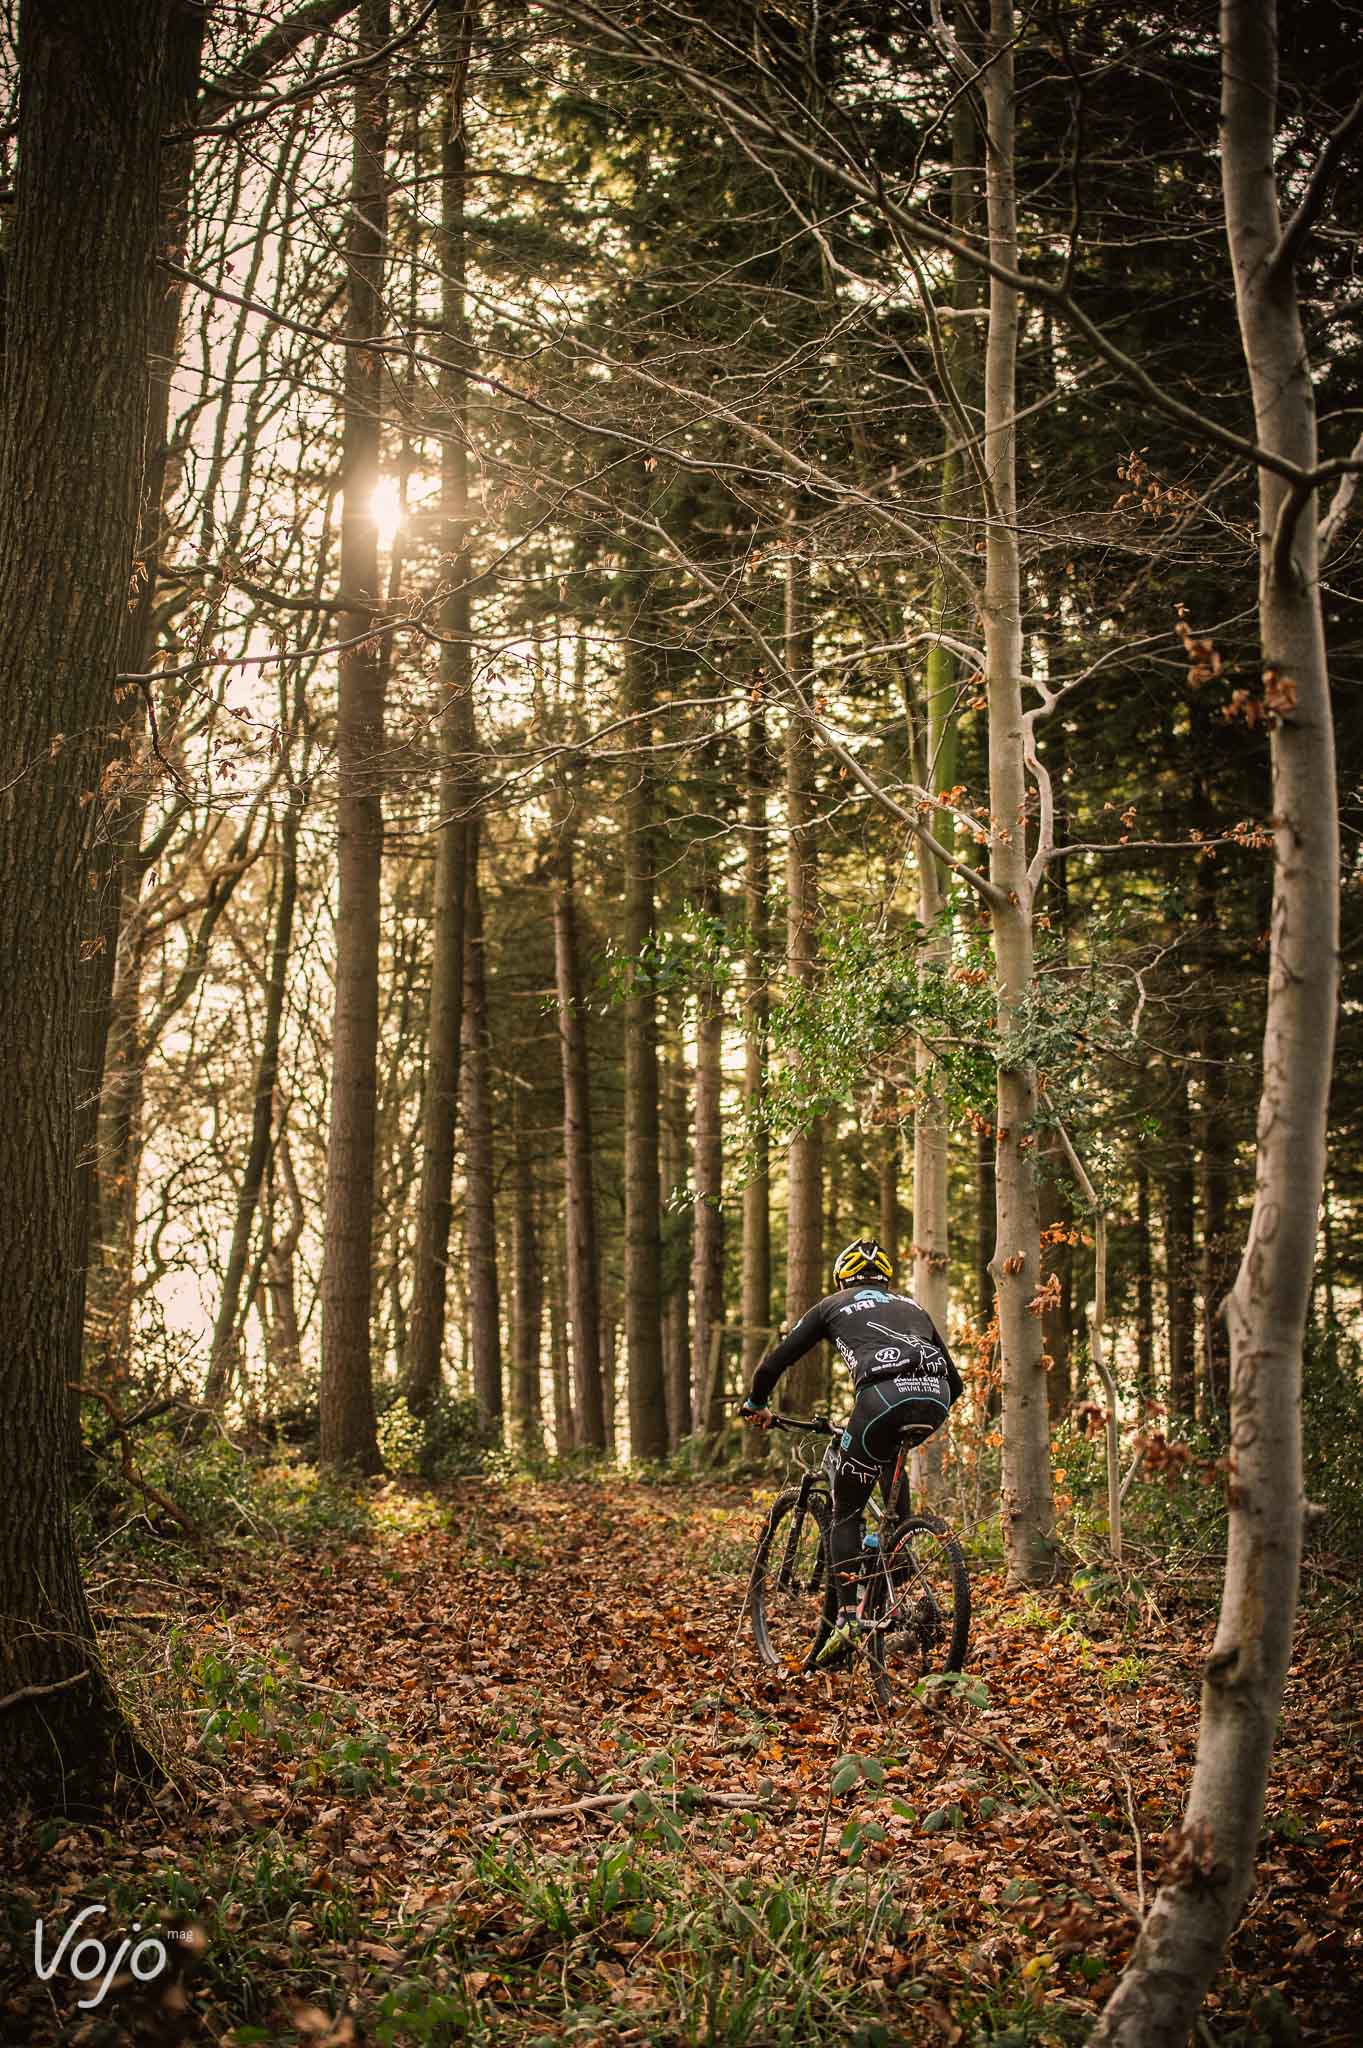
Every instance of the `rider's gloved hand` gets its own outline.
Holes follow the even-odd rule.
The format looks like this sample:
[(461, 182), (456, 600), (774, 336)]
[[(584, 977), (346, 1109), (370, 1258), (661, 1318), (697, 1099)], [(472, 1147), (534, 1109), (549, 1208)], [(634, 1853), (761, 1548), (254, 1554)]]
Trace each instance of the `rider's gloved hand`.
[(749, 1395), (740, 1406), (739, 1413), (742, 1420), (752, 1423), (760, 1429), (769, 1430), (773, 1427), (774, 1419), (764, 1405), (760, 1406)]

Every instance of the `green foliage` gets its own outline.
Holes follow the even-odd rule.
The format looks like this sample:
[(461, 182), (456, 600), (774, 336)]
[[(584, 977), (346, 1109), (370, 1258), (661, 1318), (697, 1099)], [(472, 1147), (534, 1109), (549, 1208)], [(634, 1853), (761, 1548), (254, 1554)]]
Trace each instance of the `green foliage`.
[(378, 1441), (385, 1469), (395, 1476), (442, 1481), (486, 1471), (489, 1459), (499, 1448), (499, 1435), (472, 1398), (453, 1395), (441, 1388), (425, 1414), (414, 1413), (404, 1394), (396, 1393), (378, 1416)]
[(1308, 1331), (1303, 1364), (1303, 1418), (1305, 1482), (1307, 1498), (1326, 1511), (1312, 1532), (1313, 1547), (1348, 1551), (1353, 1554), (1363, 1553), (1363, 1494), (1359, 1473), (1359, 1446), (1363, 1441), (1363, 1354), (1357, 1341), (1337, 1328), (1323, 1331), (1313, 1325)]

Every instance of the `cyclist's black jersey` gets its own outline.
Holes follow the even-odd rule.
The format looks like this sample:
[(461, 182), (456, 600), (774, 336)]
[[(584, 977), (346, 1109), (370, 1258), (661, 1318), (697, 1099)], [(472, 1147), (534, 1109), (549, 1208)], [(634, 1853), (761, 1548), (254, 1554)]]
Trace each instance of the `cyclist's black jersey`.
[(838, 1291), (816, 1303), (772, 1350), (754, 1374), (751, 1399), (764, 1406), (782, 1373), (823, 1339), (832, 1343), (850, 1370), (854, 1389), (873, 1381), (891, 1383), (902, 1395), (938, 1403), (944, 1415), (964, 1391), (963, 1383), (941, 1337), (927, 1312), (913, 1299), (876, 1284), (861, 1283)]

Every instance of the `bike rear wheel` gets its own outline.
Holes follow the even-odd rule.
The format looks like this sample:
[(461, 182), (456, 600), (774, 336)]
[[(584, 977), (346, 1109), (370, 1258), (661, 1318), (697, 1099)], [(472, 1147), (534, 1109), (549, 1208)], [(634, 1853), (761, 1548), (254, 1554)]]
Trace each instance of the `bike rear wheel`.
[(890, 1531), (876, 1563), (867, 1600), (867, 1613), (874, 1626), (867, 1646), (875, 1689), (883, 1705), (888, 1705), (895, 1685), (911, 1685), (922, 1677), (962, 1670), (967, 1649), (970, 1618), (969, 1575), (963, 1551), (947, 1525), (934, 1515), (915, 1515)]
[(792, 1674), (805, 1668), (832, 1627), (834, 1594), (831, 1580), (828, 1503), (821, 1493), (809, 1493), (802, 1502), (799, 1488), (782, 1493), (773, 1505), (755, 1553), (749, 1589), (749, 1609), (759, 1658), (770, 1668)]

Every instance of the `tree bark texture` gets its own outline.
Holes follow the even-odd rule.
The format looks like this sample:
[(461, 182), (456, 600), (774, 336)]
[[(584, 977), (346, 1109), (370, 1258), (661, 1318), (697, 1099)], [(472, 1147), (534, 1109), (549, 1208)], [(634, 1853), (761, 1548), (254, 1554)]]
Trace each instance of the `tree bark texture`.
[(0, 581), (7, 629), (0, 644), (0, 915), (0, 1301), (0, 1695), (47, 1684), (63, 1688), (0, 1712), (0, 1777), (11, 1799), (70, 1810), (96, 1804), (109, 1786), (119, 1753), (121, 1720), (98, 1660), (70, 1522), (67, 1469), (70, 1440), (69, 1382), (79, 1377), (84, 1237), (80, 1165), (81, 945), (88, 915), (89, 823), (118, 722), (113, 688), (137, 532), (148, 404), (147, 368), (172, 41), (200, 28), (189, 11), (162, 0), (131, 10), (110, 0), (26, 0), (18, 26), (20, 97), (17, 191), (8, 245), (0, 484)]
[(653, 981), (656, 860), (655, 780), (648, 748), (652, 738), (653, 678), (645, 652), (631, 640), (625, 651), (625, 709), (634, 719), (634, 744), (640, 749), (631, 764), (624, 806), (624, 945), (631, 977), (624, 1008), (625, 1280), (625, 1337), (631, 1455), (635, 1460), (665, 1457), (669, 1435), (663, 1371), (658, 1038), (657, 1007)]
[[(717, 1375), (711, 1390), (709, 1366), (714, 1335), (724, 1324), (724, 1245), (722, 1103), (723, 1008), (718, 978), (713, 974), (702, 974), (697, 984), (696, 1071), (694, 1103), (692, 1184), (694, 1193), (691, 1276), (693, 1305), (692, 1380), (696, 1400), (695, 1427), (717, 1434), (724, 1422), (723, 1375)], [(707, 848), (707, 874), (699, 898), (701, 910), (717, 929), (723, 914), (718, 875)], [(709, 1393), (709, 1413), (699, 1412)]]
[[(380, 782), (384, 719), (384, 660), (377, 644), (360, 641), (339, 655), (337, 739), (337, 908), (331, 1111), (327, 1158), (325, 1239), (322, 1286), (321, 1457), (327, 1465), (372, 1473), (379, 1468), (371, 1364), (372, 1271), (383, 822)], [(384, 71), (361, 71), (354, 98), (351, 207), (346, 238), (347, 332), (351, 337), (376, 336), (382, 328), (386, 208), (387, 93)], [(382, 363), (378, 355), (353, 347), (345, 350), (340, 587), (359, 606), (378, 602), (378, 534), (373, 497), (379, 480)], [(361, 0), (359, 48), (373, 51), (389, 38), (388, 0)], [(339, 639), (356, 641), (370, 621), (367, 609), (341, 614)]]
[(440, 385), (442, 556), (447, 587), (440, 609), (441, 768), (438, 791), (430, 982), (406, 1393), (409, 1404), (418, 1413), (429, 1408), (440, 1386), (445, 1333), (446, 1291), (461, 1046), (465, 899), (470, 810), (475, 798), (475, 738), (472, 701), (469, 584), (471, 565), (468, 501), (468, 403), (469, 332), (465, 301), (466, 88), (473, 23), (473, 0), (446, 0), (439, 17), (440, 61), (447, 75), (441, 122), (441, 222), (438, 243), (442, 296)]
[[(1037, 1081), (1032, 1065), (1009, 1050), (1009, 1040), (1034, 984), (1032, 885), (1028, 877), (1022, 683), (1021, 585), (1017, 527), (1015, 418), (1019, 297), (996, 276), (990, 280), (985, 372), (985, 460), (993, 501), (987, 528), (984, 621), (988, 700), (988, 742), (991, 827), (990, 878), (1002, 896), (993, 902), (993, 926), (998, 989), (997, 1022), (1002, 1048), (998, 1076), (996, 1151), (996, 1240), (992, 1268), (997, 1293), (1003, 1370), (1003, 1455), (1001, 1517), (1009, 1581), (1015, 1585), (1043, 1583), (1054, 1569), (1048, 1409), (1040, 1320), (1027, 1309), (1040, 1284), (1040, 1223), (1034, 1158)], [(1007, 269), (1017, 268), (1012, 0), (992, 0), (984, 82), (988, 130), (986, 193), (991, 257)]]
[[(794, 711), (788, 715), (786, 744), (787, 882), (787, 974), (794, 986), (809, 990), (815, 983), (818, 908), (815, 761), (815, 736), (807, 721)], [(787, 1156), (787, 1237), (786, 1316), (789, 1325), (828, 1290), (824, 1256), (823, 1175), (823, 1125), (817, 1118), (790, 1139)], [(813, 642), (809, 592), (809, 563), (801, 552), (798, 529), (792, 517), (786, 583), (786, 659), (790, 671), (807, 691), (812, 684)], [(781, 1384), (784, 1405), (792, 1412), (808, 1414), (821, 1397), (827, 1368), (818, 1347), (788, 1371)]]
[(764, 1334), (771, 1320), (771, 1266), (769, 1137), (759, 1117), (766, 1096), (768, 1059), (770, 943), (769, 870), (767, 802), (770, 772), (766, 718), (760, 700), (754, 707), (748, 724), (745, 814), (744, 903), (747, 937), (745, 957), (743, 1106), (752, 1132), (752, 1163), (742, 1194), (742, 1364), (745, 1386), (766, 1350)]
[[(1334, 749), (1320, 589), (1315, 495), (1259, 469), (1260, 621), (1266, 690), (1279, 715), (1272, 738), (1274, 885), (1254, 1201), (1244, 1253), (1229, 1301), (1231, 1400), (1228, 1551), (1219, 1622), (1204, 1674), (1198, 1750), (1175, 1875), (1162, 1886), (1093, 2040), (1132, 2048), (1182, 2048), (1251, 1888), (1269, 1767), (1296, 1614), (1303, 1510), (1300, 1416), (1301, 1365), (1325, 1162), (1325, 1130), (1337, 999), (1339, 858)], [(1282, 231), (1274, 169), (1277, 85), (1277, 10), (1263, 0), (1222, 0), (1222, 190), (1242, 337), (1259, 444), (1310, 472), (1317, 460), (1314, 398), (1291, 265), (1272, 262)]]
[(466, 886), (462, 1077), (465, 1205), (464, 1244), (467, 1273), (470, 1347), (474, 1396), (480, 1414), (490, 1426), (501, 1427), (503, 1398), (490, 1033), (488, 1014), (484, 925), (479, 877), (479, 834), (475, 823), (471, 831)]
[(572, 1363), (576, 1440), (585, 1447), (604, 1451), (606, 1440), (601, 1363), (600, 1265), (593, 1152), (593, 1118), (585, 1004), (577, 910), (572, 815), (561, 815), (552, 875), (555, 969), (563, 1100), (565, 1196), (565, 1256)]

